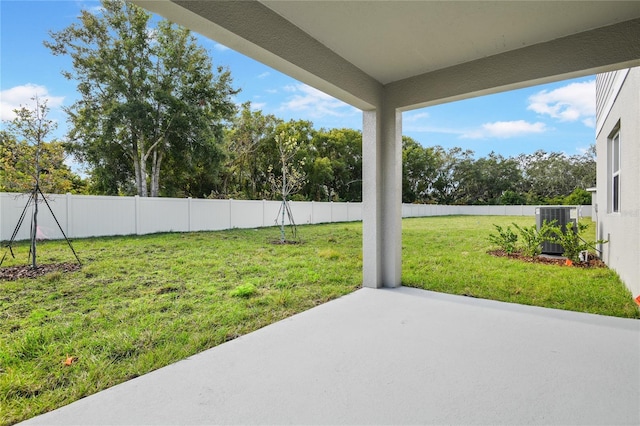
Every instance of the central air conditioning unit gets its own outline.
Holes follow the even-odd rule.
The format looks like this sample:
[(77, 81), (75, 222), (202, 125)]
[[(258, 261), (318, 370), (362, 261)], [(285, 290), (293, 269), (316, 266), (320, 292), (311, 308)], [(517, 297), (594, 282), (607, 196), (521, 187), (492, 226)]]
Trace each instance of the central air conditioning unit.
[[(557, 225), (561, 228), (563, 232), (577, 232), (577, 207), (536, 207), (536, 224), (538, 232), (545, 221), (549, 223), (555, 220)], [(546, 241), (542, 245), (542, 254), (561, 255), (564, 251), (562, 245)]]

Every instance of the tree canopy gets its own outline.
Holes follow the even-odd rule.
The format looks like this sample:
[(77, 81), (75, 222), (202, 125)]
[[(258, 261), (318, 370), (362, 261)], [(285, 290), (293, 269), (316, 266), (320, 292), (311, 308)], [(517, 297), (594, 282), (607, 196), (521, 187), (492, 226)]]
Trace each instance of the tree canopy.
[(31, 192), (38, 183), (42, 192), (58, 193), (75, 192), (85, 192), (85, 182), (77, 175), (72, 172), (69, 166), (64, 163), (66, 156), (63, 143), (54, 139), (52, 133), (56, 127), (56, 123), (47, 117), (49, 110), (46, 100), (42, 102), (35, 96), (33, 109), (23, 106), (15, 110), (16, 117), (7, 123), (7, 130), (0, 131), (0, 192)]
[(76, 81), (80, 99), (67, 109), (71, 126), (69, 137), (72, 152), (82, 161), (89, 164), (95, 188), (101, 192), (113, 194), (134, 192), (141, 196), (178, 195), (200, 195), (208, 180), (216, 178), (223, 158), (221, 148), (224, 124), (234, 116), (235, 108), (231, 97), (239, 91), (233, 88), (230, 72), (219, 66), (215, 72), (207, 50), (198, 45), (190, 31), (162, 19), (154, 28), (150, 21), (151, 15), (138, 6), (119, 0), (102, 0), (102, 12), (96, 14), (83, 10), (78, 22), (59, 32), (49, 32), (52, 40), (44, 42), (54, 55), (69, 55), (73, 60), (73, 70), (62, 73), (66, 78)]

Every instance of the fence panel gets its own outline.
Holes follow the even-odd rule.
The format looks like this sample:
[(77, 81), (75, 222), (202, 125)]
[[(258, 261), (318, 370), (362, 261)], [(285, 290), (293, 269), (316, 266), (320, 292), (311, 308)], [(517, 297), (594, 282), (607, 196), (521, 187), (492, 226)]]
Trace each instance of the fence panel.
[(325, 202), (314, 202), (313, 207), (313, 223), (315, 224), (324, 223), (328, 223), (332, 222), (332, 207), (331, 203)]
[(95, 236), (127, 235), (136, 234), (136, 197), (100, 196), (68, 196), (67, 199), (70, 206), (71, 217), (69, 229), (69, 237), (80, 238)]
[(347, 203), (349, 221), (362, 221), (362, 203), (358, 202), (356, 203)]
[(349, 221), (348, 214), (348, 208), (346, 203), (337, 203), (331, 202), (332, 213), (331, 222), (344, 222)]
[(187, 199), (157, 198), (138, 197), (137, 223), (137, 234), (145, 234), (161, 232), (187, 232), (189, 227), (188, 203)]
[[(66, 235), (67, 232), (68, 216), (66, 195), (47, 195), (47, 201), (51, 209), (51, 212), (39, 194), (38, 211), (38, 215), (37, 238), (46, 239), (57, 239), (64, 238), (56, 222), (56, 218)], [(2, 194), (2, 200), (0, 203), (0, 226), (4, 229), (0, 232), (1, 240), (9, 240), (17, 226), (21, 215), (25, 208), (29, 200), (29, 194)], [(27, 209), (24, 219), (15, 237), (16, 240), (25, 240), (30, 238), (31, 226), (35, 203), (31, 202)]]
[(295, 223), (299, 225), (306, 224), (311, 224), (313, 219), (313, 202), (297, 201), (290, 203), (293, 216)]
[(190, 231), (197, 231), (218, 230), (229, 229), (231, 221), (230, 217), (230, 204), (231, 200), (214, 200), (190, 199)]
[(263, 226), (263, 210), (264, 204), (262, 200), (231, 200), (230, 206), (231, 222), (231, 228), (254, 228)]
[[(100, 236), (216, 230), (235, 228), (252, 228), (276, 225), (281, 202), (260, 200), (217, 200), (95, 196), (66, 195), (46, 195), (51, 207), (67, 236), (74, 238)], [(291, 202), (292, 213), (297, 224), (362, 221), (362, 203), (305, 202)], [(403, 217), (415, 217), (457, 215), (494, 215), (535, 216), (536, 206), (458, 206), (403, 204), (402, 209)], [(29, 197), (22, 194), (0, 193), (0, 240), (5, 241), (9, 240)], [(63, 238), (53, 217), (44, 203), (39, 203), (39, 236), (48, 239)], [(17, 240), (27, 240), (29, 236), (33, 206), (29, 206), (25, 220), (16, 237)], [(591, 216), (593, 206), (578, 206), (580, 216), (585, 217)], [(290, 223), (285, 215), (285, 224)]]

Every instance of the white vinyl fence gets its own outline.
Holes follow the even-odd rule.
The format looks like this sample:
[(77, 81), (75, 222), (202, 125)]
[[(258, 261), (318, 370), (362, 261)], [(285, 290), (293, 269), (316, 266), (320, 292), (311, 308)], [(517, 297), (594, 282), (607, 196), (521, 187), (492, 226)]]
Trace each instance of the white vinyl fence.
[[(47, 195), (48, 203), (65, 234), (70, 238), (137, 234), (138, 235), (162, 232), (182, 232), (274, 226), (281, 205), (279, 201), (186, 199), (103, 196), (64, 195)], [(362, 221), (362, 203), (306, 202), (291, 202), (293, 217), (297, 224), (311, 224), (356, 221)], [(449, 215), (496, 215), (535, 216), (535, 206), (458, 206), (402, 204), (402, 217), (444, 216)], [(5, 193), (0, 193), (0, 241), (10, 240), (28, 200), (28, 195)], [(59, 239), (63, 237), (46, 203), (39, 203), (38, 236), (44, 239)], [(29, 205), (26, 216), (16, 236), (16, 240), (29, 239), (31, 218), (33, 206)], [(591, 216), (591, 206), (580, 206), (582, 216)]]

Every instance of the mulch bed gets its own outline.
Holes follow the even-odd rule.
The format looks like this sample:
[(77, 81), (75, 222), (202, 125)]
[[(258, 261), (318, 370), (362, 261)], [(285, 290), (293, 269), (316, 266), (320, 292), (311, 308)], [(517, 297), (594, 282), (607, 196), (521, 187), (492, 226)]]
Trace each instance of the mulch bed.
[(0, 281), (5, 280), (10, 281), (22, 278), (35, 278), (54, 272), (70, 272), (79, 270), (82, 267), (76, 263), (56, 263), (54, 264), (48, 264), (40, 265), (33, 269), (31, 265), (23, 265), (0, 268)]
[[(529, 263), (534, 263), (553, 264), (561, 266), (570, 266), (566, 264), (567, 259), (563, 257), (548, 257), (543, 255), (535, 257), (526, 256), (520, 253), (515, 253), (509, 254), (502, 250), (493, 250), (488, 252), (488, 254), (498, 257), (505, 257)], [(572, 263), (571, 267), (594, 268), (605, 268), (608, 266), (601, 260), (590, 254), (587, 262)]]

